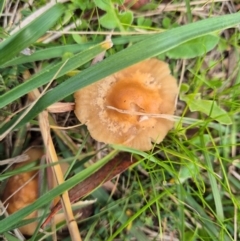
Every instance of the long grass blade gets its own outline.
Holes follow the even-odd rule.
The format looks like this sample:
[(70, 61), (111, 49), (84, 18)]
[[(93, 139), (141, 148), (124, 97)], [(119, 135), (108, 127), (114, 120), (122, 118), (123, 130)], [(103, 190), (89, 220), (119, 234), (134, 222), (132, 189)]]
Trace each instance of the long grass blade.
[(14, 57), (24, 49), (33, 43), (55, 24), (64, 11), (64, 9), (63, 5), (57, 4), (51, 8), (40, 16), (28, 25), (9, 37), (7, 39), (0, 43), (0, 66)]

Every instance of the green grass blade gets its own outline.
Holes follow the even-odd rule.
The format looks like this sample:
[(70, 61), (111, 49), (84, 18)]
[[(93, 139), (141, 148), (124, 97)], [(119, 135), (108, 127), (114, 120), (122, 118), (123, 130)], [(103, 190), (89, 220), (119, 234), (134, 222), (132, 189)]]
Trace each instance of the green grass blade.
[[(216, 176), (217, 176), (214, 172), (214, 170), (211, 158), (208, 151), (206, 150), (207, 151), (203, 151), (203, 156), (208, 168), (207, 170), (213, 196), (215, 205), (216, 211), (217, 216), (221, 221), (224, 220), (224, 215), (222, 199), (222, 195), (219, 189), (217, 180)], [(200, 135), (200, 139), (202, 147), (206, 146), (206, 143), (204, 142), (203, 135)]]
[[(0, 108), (1, 108), (12, 102), (22, 96), (26, 94), (32, 90), (41, 86), (48, 83), (55, 75), (60, 68), (64, 63), (66, 61), (62, 61), (49, 69), (44, 70), (36, 75), (35, 75), (27, 81), (19, 85), (13, 89), (4, 94), (5, 95), (0, 96)], [(79, 67), (92, 59), (97, 55), (108, 48), (111, 47), (111, 43), (106, 41), (93, 47), (74, 56), (70, 58), (61, 70), (56, 77), (57, 78), (61, 77), (62, 76), (68, 72)]]
[[(213, 240), (221, 240), (228, 241), (232, 240), (227, 233), (227, 229), (224, 227), (224, 239), (221, 239), (220, 236), (220, 227), (216, 224), (215, 224), (213, 220), (212, 221), (208, 215), (207, 215), (205, 211), (195, 200), (192, 196), (187, 194), (187, 191), (185, 194), (185, 202), (186, 202), (188, 206), (190, 206), (193, 211), (197, 214), (199, 218), (198, 221), (200, 221), (202, 225), (202, 226)], [(224, 224), (222, 225), (224, 226)], [(221, 231), (223, 231), (222, 229)]]
[[(84, 50), (97, 44), (99, 44), (100, 43), (96, 41), (92, 41), (87, 43), (81, 44), (73, 44), (69, 45), (52, 47), (44, 49), (39, 50), (28, 56), (24, 55), (18, 57), (11, 60), (7, 62), (3, 65), (1, 67), (3, 68), (16, 65), (32, 62), (37, 61), (45, 60), (53, 58), (62, 57), (64, 53), (68, 52), (73, 53), (77, 53)], [(126, 36), (114, 38), (113, 37), (112, 41), (114, 45), (121, 45), (126, 44), (130, 42), (137, 42), (144, 39), (147, 36), (141, 35), (139, 36)]]
[(192, 23), (193, 18), (192, 17), (191, 9), (190, 0), (185, 0), (185, 3), (187, 11), (187, 16), (189, 24), (191, 21)]
[[(83, 71), (77, 75), (69, 79), (45, 94), (42, 98), (40, 98), (37, 104), (37, 108), (32, 109), (15, 127), (19, 127), (32, 119), (47, 107), (52, 104), (71, 94), (77, 90), (103, 78), (116, 72), (124, 68), (148, 58), (158, 55), (192, 39), (223, 29), (228, 28), (240, 23), (240, 12), (219, 17), (211, 18), (203, 20), (183, 26), (158, 34), (151, 36), (152, 37), (147, 36), (146, 39), (131, 46), (109, 57), (103, 61)], [(6, 131), (19, 116), (10, 121), (0, 129), (0, 135)]]
[(77, 44), (61, 46), (53, 47), (40, 50), (39, 50), (28, 56), (24, 55), (18, 57), (7, 62), (3, 65), (1, 67), (3, 68), (16, 65), (38, 61), (55, 58), (60, 57), (61, 57), (65, 54), (64, 53), (70, 52), (71, 53), (76, 53), (86, 49), (94, 45), (93, 43), (89, 43), (85, 44)]
[(6, 4), (6, 0), (1, 0), (0, 3), (0, 17), (2, 13), (5, 5)]
[(7, 39), (0, 43), (0, 66), (14, 57), (22, 50), (27, 47), (33, 43), (40, 37), (50, 28), (55, 24), (64, 11), (64, 9), (63, 5), (57, 4), (54, 6), (28, 25), (20, 30), (16, 33), (8, 37)]
[(10, 241), (19, 241), (19, 239), (14, 236), (13, 235), (6, 232), (7, 233), (2, 234), (4, 235), (5, 240)]

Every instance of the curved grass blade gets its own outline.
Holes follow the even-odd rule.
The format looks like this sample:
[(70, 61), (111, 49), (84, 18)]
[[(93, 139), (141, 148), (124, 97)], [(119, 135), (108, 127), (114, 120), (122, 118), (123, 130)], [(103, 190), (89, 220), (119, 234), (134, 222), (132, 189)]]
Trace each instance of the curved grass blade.
[[(28, 56), (24, 55), (20, 56), (9, 61), (2, 65), (1, 68), (3, 68), (16, 65), (38, 61), (45, 60), (53, 58), (62, 57), (63, 54), (67, 52), (73, 53), (77, 53), (84, 50), (97, 44), (99, 44), (99, 41), (92, 41), (87, 43), (81, 44), (76, 44), (61, 46), (52, 47), (40, 50), (39, 50)], [(130, 42), (134, 43), (144, 39), (147, 35), (140, 35), (136, 36), (124, 36), (115, 38), (111, 38), (114, 45), (119, 45), (126, 44)]]
[(21, 51), (33, 43), (40, 37), (50, 28), (55, 24), (64, 11), (64, 9), (63, 5), (57, 4), (54, 6), (39, 17), (28, 25), (20, 30), (16, 33), (8, 37), (7, 39), (0, 43), (0, 66), (14, 57)]
[(0, 17), (2, 13), (5, 5), (6, 4), (6, 0), (2, 0), (1, 2), (0, 0)]
[[(146, 38), (146, 39), (131, 46), (109, 57), (103, 61), (83, 71), (77, 75), (69, 79), (45, 94), (42, 98), (40, 98), (37, 104), (37, 108), (33, 109), (17, 124), (15, 128), (19, 127), (34, 118), (39, 113), (52, 104), (75, 92), (77, 90), (97, 81), (122, 69), (148, 58), (158, 55), (176, 47), (192, 39), (217, 31), (234, 26), (240, 22), (240, 12), (219, 17), (211, 18), (203, 20), (183, 26), (158, 34)], [(15, 118), (3, 126), (0, 130), (0, 136), (20, 117), (16, 116)]]
[(53, 47), (40, 50), (39, 50), (28, 56), (24, 55), (20, 56), (9, 61), (0, 67), (3, 68), (16, 65), (38, 61), (55, 58), (60, 57), (62, 57), (64, 53), (70, 52), (71, 53), (76, 53), (86, 49), (94, 45), (94, 43), (89, 43), (85, 44), (77, 44), (61, 46)]

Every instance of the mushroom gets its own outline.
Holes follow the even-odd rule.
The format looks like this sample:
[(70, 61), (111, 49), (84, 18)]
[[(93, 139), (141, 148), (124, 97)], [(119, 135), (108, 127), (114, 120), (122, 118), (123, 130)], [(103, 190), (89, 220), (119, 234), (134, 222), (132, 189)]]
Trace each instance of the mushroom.
[(175, 108), (175, 101), (178, 91), (176, 79), (170, 74), (170, 70), (168, 64), (155, 58), (151, 58), (122, 70), (97, 82), (77, 91), (74, 95), (75, 99), (75, 114), (82, 124), (86, 124), (91, 135), (95, 140), (110, 144), (119, 144), (144, 151), (152, 149), (152, 142), (160, 143), (174, 124), (173, 120), (166, 118), (166, 115), (173, 115)]
[[(8, 214), (11, 214), (31, 204), (38, 198), (39, 194), (39, 175), (37, 170), (33, 170), (15, 175), (9, 178), (6, 184), (3, 194), (3, 201), (6, 203), (7, 207)], [(16, 164), (13, 167), (14, 170), (24, 166), (34, 161), (38, 161), (44, 155), (43, 148), (39, 147), (33, 147), (24, 152), (29, 156), (29, 160), (25, 162)], [(34, 233), (38, 225), (38, 221), (35, 221), (20, 227), (19, 228), (22, 234), (30, 236)], [(33, 219), (38, 217), (38, 211), (36, 210), (26, 217), (25, 219)], [(63, 172), (67, 172), (66, 171), (68, 167), (68, 164), (62, 162), (61, 167)], [(64, 219), (60, 218), (56, 217), (56, 222), (60, 222)], [(53, 185), (56, 186), (56, 181), (57, 180), (53, 179)]]
[[(3, 201), (6, 202), (7, 208), (8, 213), (11, 214), (29, 205), (37, 199), (38, 195), (38, 178), (37, 171), (33, 170), (15, 175), (9, 178), (3, 193)], [(43, 149), (39, 147), (34, 147), (25, 152), (29, 157), (28, 161), (16, 164), (13, 167), (13, 171), (28, 164), (31, 162), (39, 160), (43, 154)], [(35, 230), (37, 226), (37, 222), (33, 222), (29, 224), (21, 227), (18, 229), (24, 234), (28, 235), (32, 234)], [(27, 219), (36, 218), (38, 213), (39, 212), (35, 211), (25, 218)]]

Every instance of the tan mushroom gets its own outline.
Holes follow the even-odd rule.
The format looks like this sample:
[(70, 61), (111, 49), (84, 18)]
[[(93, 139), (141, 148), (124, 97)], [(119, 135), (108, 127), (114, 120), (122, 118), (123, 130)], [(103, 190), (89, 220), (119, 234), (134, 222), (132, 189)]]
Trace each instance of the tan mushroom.
[(152, 58), (129, 67), (82, 89), (78, 90), (75, 94), (75, 113), (77, 117), (82, 123), (87, 125), (89, 131), (92, 137), (98, 141), (110, 144), (120, 144), (140, 150), (150, 150), (152, 147), (152, 142), (156, 143), (160, 143), (173, 126), (173, 121), (160, 116), (160, 114), (172, 115), (175, 110), (175, 101), (178, 91), (176, 80), (171, 74), (167, 63), (161, 61), (155, 58)]
[[(38, 198), (39, 194), (40, 185), (38, 171), (34, 170), (15, 175), (9, 178), (3, 193), (3, 200), (7, 206), (7, 210), (9, 214), (11, 214), (33, 203)], [(16, 164), (14, 165), (13, 170), (15, 170), (28, 164), (34, 161), (39, 161), (44, 153), (43, 148), (39, 147), (33, 147), (24, 152), (29, 156), (29, 160), (25, 162)], [(22, 234), (31, 236), (35, 231), (37, 227), (38, 223), (37, 221), (30, 223), (19, 228)], [(34, 211), (24, 219), (32, 219), (38, 217), (38, 211)], [(68, 164), (62, 162), (61, 167), (63, 172), (65, 173), (68, 167)], [(59, 222), (63, 220), (60, 216), (55, 218), (58, 220), (55, 222)], [(54, 177), (53, 182), (53, 186), (56, 186), (56, 181)]]

